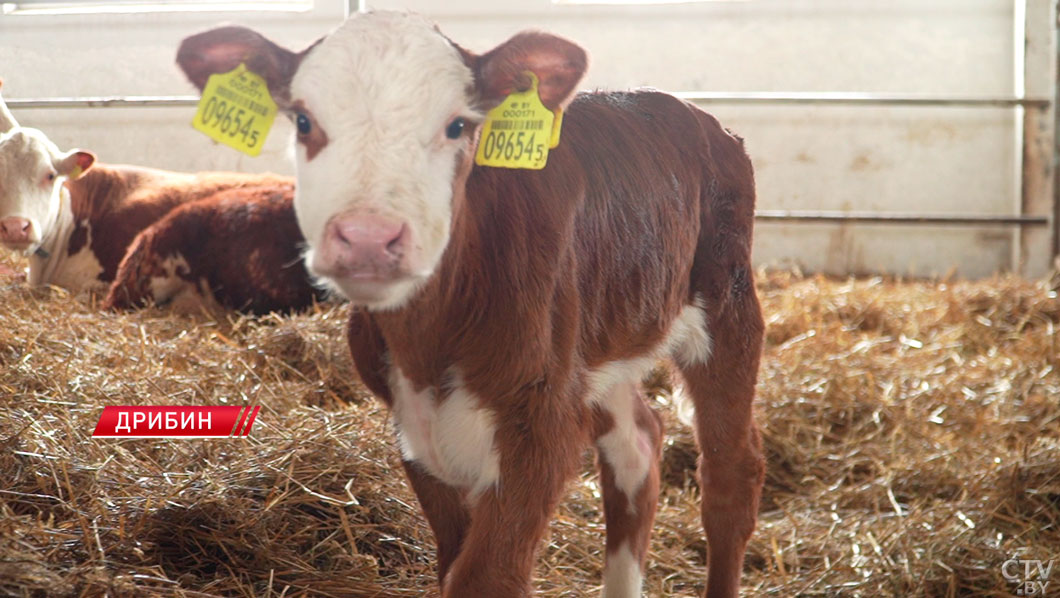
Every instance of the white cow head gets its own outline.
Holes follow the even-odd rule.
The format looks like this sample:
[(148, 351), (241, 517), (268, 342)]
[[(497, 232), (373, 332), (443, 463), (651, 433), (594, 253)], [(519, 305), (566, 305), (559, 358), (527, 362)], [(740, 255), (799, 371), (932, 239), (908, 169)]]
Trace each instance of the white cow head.
[(587, 66), (586, 52), (569, 41), (543, 33), (524, 31), (484, 55), (474, 55), (453, 44), (426, 20), (413, 14), (377, 12), (354, 16), (335, 31), (300, 53), (289, 52), (249, 29), (226, 26), (185, 39), (176, 59), (191, 81), (202, 89), (210, 74), (230, 71), (241, 63), (265, 78), (277, 103), (293, 118), (297, 129), (297, 185), (295, 205), (299, 225), (308, 242), (307, 263), (312, 272), (324, 278), (354, 302), (375, 309), (400, 308), (433, 273), (449, 241), (452, 222), (461, 205), (483, 115), (513, 91), (529, 86), (528, 70), (537, 75), (542, 102), (551, 110), (568, 103)]
[(49, 230), (55, 223), (59, 212), (61, 187), (66, 178), (78, 176), (95, 162), (95, 156), (79, 149), (63, 153), (39, 130), (19, 126), (0, 97), (0, 243), (12, 250), (30, 251), (39, 246)]

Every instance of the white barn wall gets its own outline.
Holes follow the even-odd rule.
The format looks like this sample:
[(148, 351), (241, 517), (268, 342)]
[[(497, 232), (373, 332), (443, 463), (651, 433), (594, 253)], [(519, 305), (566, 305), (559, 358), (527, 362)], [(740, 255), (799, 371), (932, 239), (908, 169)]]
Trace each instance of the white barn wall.
[[(748, 0), (637, 7), (551, 5), (548, 0), (515, 0), (502, 5), (484, 0), (376, 0), (370, 7), (415, 10), (433, 17), (450, 37), (472, 50), (485, 50), (523, 28), (547, 29), (577, 40), (591, 51), (592, 61), (586, 87), (619, 89), (646, 85), (672, 91), (850, 91), (985, 96), (1012, 96), (1014, 76), (1013, 0)], [(920, 211), (965, 214), (1011, 213), (1019, 202), (1014, 110), (987, 108), (906, 108), (755, 106), (718, 103), (704, 106), (745, 139), (757, 169), (760, 209)], [(293, 47), (301, 47), (339, 22), (341, 1), (318, 0), (316, 12), (307, 15), (232, 13), (146, 15), (0, 16), (0, 72), (9, 98), (92, 95), (181, 95), (193, 92), (172, 62), (181, 37), (220, 22), (249, 23)], [(920, 276), (950, 272), (975, 277), (1010, 267), (1015, 236), (1012, 229), (845, 225), (759, 224), (755, 249), (758, 262), (834, 272), (887, 271)], [(92, 148), (105, 161), (138, 163), (185, 170), (217, 169), (292, 172), (285, 152), (291, 126), (282, 121), (270, 135), (264, 156), (255, 160), (216, 145), (190, 128), (191, 108), (20, 110), (15, 113), (22, 123), (43, 129), (62, 146)]]

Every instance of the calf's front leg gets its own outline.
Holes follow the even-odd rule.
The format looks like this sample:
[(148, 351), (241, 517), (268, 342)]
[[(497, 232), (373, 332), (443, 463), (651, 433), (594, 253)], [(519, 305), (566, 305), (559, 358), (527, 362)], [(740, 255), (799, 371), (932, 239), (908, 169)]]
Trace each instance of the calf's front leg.
[[(544, 407), (552, 398), (536, 396), (519, 400), (522, 409), (499, 416), (494, 445), (499, 457), (500, 475), (497, 483), (466, 499), (471, 519), (456, 555), (442, 581), (442, 598), (524, 598), (532, 595), (531, 580), (538, 546), (568, 480), (578, 470), (580, 453), (588, 443), (588, 434), (575, 415)], [(534, 418), (523, 417), (531, 409)]]

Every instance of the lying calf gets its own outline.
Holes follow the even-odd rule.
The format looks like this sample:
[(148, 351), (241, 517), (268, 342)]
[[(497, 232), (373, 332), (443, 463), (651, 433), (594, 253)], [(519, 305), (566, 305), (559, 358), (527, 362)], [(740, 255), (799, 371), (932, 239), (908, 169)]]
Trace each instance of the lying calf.
[(178, 205), (212, 195), (222, 190), (284, 186), (289, 189), (293, 179), (269, 174), (264, 175), (214, 172), (194, 174), (137, 167), (99, 164), (92, 152), (76, 149), (63, 152), (40, 130), (19, 126), (0, 97), (0, 246), (29, 254), (29, 282), (33, 285), (55, 285), (76, 293), (82, 290), (105, 290), (114, 277), (127, 248), (138, 234)]
[(136, 236), (120, 266), (103, 305), (108, 309), (131, 308), (149, 303), (170, 304), (180, 310), (194, 310), (201, 306), (220, 306), (256, 314), (304, 309), (324, 297), (324, 291), (313, 286), (300, 255), (304, 240), (296, 221), (292, 204), (295, 185), (290, 181), (277, 185), (229, 190), (178, 207)]

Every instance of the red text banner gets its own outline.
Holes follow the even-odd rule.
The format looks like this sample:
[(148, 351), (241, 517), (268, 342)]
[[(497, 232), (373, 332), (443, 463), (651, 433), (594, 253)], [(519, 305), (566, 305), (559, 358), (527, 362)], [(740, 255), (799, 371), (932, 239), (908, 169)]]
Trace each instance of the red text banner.
[(158, 438), (162, 437), (189, 438), (244, 437), (248, 435), (261, 406), (240, 406), (105, 406), (93, 434), (97, 438)]

